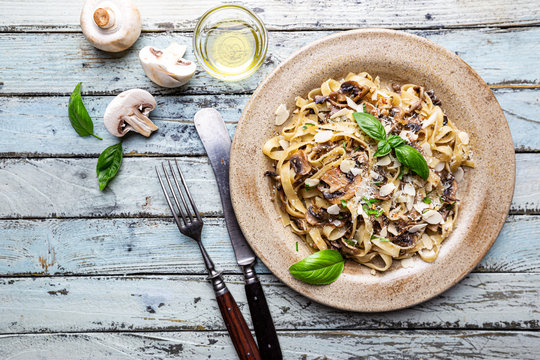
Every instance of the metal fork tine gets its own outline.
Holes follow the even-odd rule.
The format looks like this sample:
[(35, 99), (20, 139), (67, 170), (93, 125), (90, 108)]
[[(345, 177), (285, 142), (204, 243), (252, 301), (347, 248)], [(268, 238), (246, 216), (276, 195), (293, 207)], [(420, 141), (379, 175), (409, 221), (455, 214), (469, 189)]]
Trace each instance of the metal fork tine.
[(193, 200), (188, 187), (183, 176), (183, 174), (178, 164), (177, 159), (175, 159), (176, 166), (178, 170), (180, 177), (182, 183), (186, 191), (186, 193), (193, 208), (196, 216), (199, 221), (202, 221), (200, 214)]
[[(166, 180), (169, 186), (169, 188), (172, 194), (181, 216), (184, 221), (185, 225), (186, 224), (188, 223), (182, 207), (181, 206), (175, 193), (174, 188), (167, 173), (166, 169), (163, 163), (162, 162), (162, 166), (165, 176)], [(187, 210), (187, 205), (184, 200), (182, 195), (182, 197), (182, 201), (186, 210)], [(175, 212), (172, 208), (171, 211)], [(190, 219), (191, 221), (191, 217), (190, 215)]]
[[(182, 191), (182, 189), (179, 184), (174, 170), (173, 169), (170, 161), (168, 161), (169, 167), (173, 176), (174, 181), (176, 185), (177, 189), (179, 193), (188, 215), (191, 222), (193, 222), (193, 218), (191, 214), (191, 212), (188, 206)], [(185, 183), (183, 183), (184, 185), (184, 189), (188, 195), (189, 197), (189, 191), (187, 187), (186, 188)]]
[[(155, 168), (157, 176), (163, 192), (165, 196), (166, 200), (175, 220), (176, 224), (180, 227), (182, 226), (178, 217), (168, 194), (166, 190), (165, 186), (163, 182), (157, 166)], [(184, 221), (185, 223), (185, 218)]]

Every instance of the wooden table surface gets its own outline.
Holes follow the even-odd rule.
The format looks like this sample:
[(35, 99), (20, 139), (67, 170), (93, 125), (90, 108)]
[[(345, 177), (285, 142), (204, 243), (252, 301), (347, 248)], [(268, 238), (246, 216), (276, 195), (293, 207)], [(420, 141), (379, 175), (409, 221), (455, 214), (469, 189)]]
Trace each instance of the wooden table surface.
[[(205, 218), (204, 241), (217, 266), (224, 270), (232, 292), (250, 323), (241, 276), (228, 241), (215, 180), (191, 120), (200, 107), (219, 108), (232, 134), (243, 107), (254, 89), (273, 68), (301, 46), (336, 31), (368, 27), (384, 27), (404, 30), (430, 39), (454, 51), (471, 65), (491, 87), (506, 115), (514, 140), (517, 163), (516, 189), (509, 216), (493, 248), (476, 269), (452, 289), (426, 303), (401, 311), (370, 314), (343, 312), (314, 303), (283, 285), (260, 263), (258, 267), (286, 359), (360, 358), (381, 359), (458, 359), (540, 359), (540, 240), (540, 2), (532, 0), (455, 1), (451, 0), (364, 1), (254, 0), (242, 2), (261, 16), (270, 31), (268, 56), (262, 68), (250, 79), (236, 83), (219, 82), (200, 70), (189, 84), (178, 90), (157, 87), (146, 78), (137, 59), (139, 49), (149, 44), (162, 48), (174, 40), (191, 48), (191, 33), (198, 16), (219, 2), (206, 0), (138, 1), (143, 20), (143, 33), (133, 48), (119, 55), (96, 51), (83, 37), (78, 23), (82, 1), (0, 1), (0, 276), (0, 359), (170, 359), (231, 359), (236, 358), (194, 242), (178, 234), (156, 180), (152, 167), (167, 158), (178, 158)], [(119, 174), (106, 191), (99, 192), (95, 175), (96, 158), (102, 150), (118, 141), (105, 130), (101, 118), (107, 104), (119, 91), (142, 87), (155, 95), (159, 106), (151, 115), (160, 130), (149, 139), (133, 135), (124, 142), (125, 159)], [(68, 97), (78, 81), (83, 81), (83, 99), (103, 140), (79, 137), (71, 128), (67, 114)]]

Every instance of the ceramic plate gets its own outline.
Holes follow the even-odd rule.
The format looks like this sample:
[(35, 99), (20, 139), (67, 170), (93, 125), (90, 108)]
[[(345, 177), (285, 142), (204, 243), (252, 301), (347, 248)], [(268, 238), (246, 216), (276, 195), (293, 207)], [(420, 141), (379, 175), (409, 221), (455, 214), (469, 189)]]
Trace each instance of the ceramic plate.
[[(455, 284), (476, 266), (493, 244), (506, 218), (513, 194), (515, 175), (515, 159), (512, 138), (503, 113), (493, 94), (478, 74), (452, 52), (426, 39), (402, 32), (378, 29), (366, 29), (337, 33), (312, 43), (301, 49), (277, 67), (257, 88), (244, 110), (237, 128), (232, 146), (230, 174), (232, 202), (240, 225), (246, 238), (261, 260), (276, 276), (293, 289), (313, 300), (337, 308), (356, 311), (385, 311), (407, 307), (424, 301), (441, 293)], [(335, 283), (324, 286), (308, 285), (293, 278), (288, 271), (289, 266), (310, 254), (309, 248), (287, 228), (283, 227), (271, 197), (271, 181), (262, 174), (271, 168), (271, 161), (264, 156), (261, 149), (266, 140), (282, 128), (274, 125), (274, 110), (282, 103), (294, 110), (295, 96), (303, 96), (329, 78), (342, 78), (349, 72), (364, 71), (383, 80), (418, 84), (434, 90), (442, 105), (443, 110), (458, 128), (469, 133), (476, 168), (466, 170), (464, 180), (460, 185), (458, 197), (461, 201), (460, 213), (453, 232), (444, 242), (437, 260), (427, 264), (417, 257), (411, 266), (404, 269), (397, 260), (387, 272), (372, 275), (368, 268), (348, 260), (344, 272)], [(295, 250), (299, 241), (299, 252)]]

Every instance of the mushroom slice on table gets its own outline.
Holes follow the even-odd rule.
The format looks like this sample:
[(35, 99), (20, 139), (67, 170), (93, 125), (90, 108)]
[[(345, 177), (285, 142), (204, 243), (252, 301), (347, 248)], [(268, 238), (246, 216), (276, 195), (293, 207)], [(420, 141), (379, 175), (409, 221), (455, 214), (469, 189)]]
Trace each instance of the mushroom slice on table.
[(112, 100), (107, 107), (104, 116), (104, 122), (105, 126), (110, 133), (115, 136), (120, 137), (124, 136), (128, 131), (135, 131), (147, 137), (154, 131), (159, 128), (148, 118), (148, 114), (156, 108), (156, 102), (153, 96), (147, 91), (140, 89), (131, 89), (121, 93)]
[(141, 32), (141, 20), (139, 11), (132, 0), (87, 0), (83, 6), (80, 17), (80, 25), (85, 36), (90, 43), (95, 47), (101, 50), (111, 52), (118, 52), (123, 51), (131, 47), (139, 37)]
[(169, 88), (178, 87), (188, 82), (192, 77), (196, 70), (196, 63), (182, 58), (186, 51), (186, 47), (173, 41), (166, 49), (162, 50), (149, 46), (144, 47), (139, 53), (139, 59), (145, 73), (152, 81), (158, 85)]

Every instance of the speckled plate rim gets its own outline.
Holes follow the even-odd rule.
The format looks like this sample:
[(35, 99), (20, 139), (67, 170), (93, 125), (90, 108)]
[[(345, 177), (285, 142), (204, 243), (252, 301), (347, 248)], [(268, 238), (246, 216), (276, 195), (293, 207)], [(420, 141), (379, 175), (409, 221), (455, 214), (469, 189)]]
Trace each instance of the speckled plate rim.
[[(476, 266), (492, 246), (505, 221), (512, 199), (515, 180), (515, 157), (513, 143), (506, 119), (494, 95), (477, 73), (454, 53), (431, 41), (405, 32), (382, 29), (360, 29), (333, 34), (311, 43), (296, 52), (278, 66), (258, 87), (247, 104), (238, 123), (231, 150), (230, 177), (232, 202), (239, 223), (246, 238), (258, 256), (274, 275), (294, 290), (315, 301), (336, 308), (353, 311), (371, 312), (397, 310), (423, 302), (447, 290), (458, 282)], [(474, 149), (476, 168), (466, 172), (458, 194), (462, 202), (455, 230), (443, 244), (438, 259), (430, 264), (417, 259), (411, 268), (402, 268), (397, 261), (388, 272), (372, 276), (367, 268), (350, 261), (346, 263), (344, 272), (336, 282), (325, 286), (313, 286), (294, 279), (288, 272), (288, 267), (311, 253), (307, 246), (281, 224), (270, 194), (270, 182), (262, 176), (272, 163), (262, 155), (261, 148), (265, 140), (282, 127), (274, 127), (274, 111), (280, 103), (285, 103), (290, 110), (294, 107), (294, 98), (305, 94), (328, 78), (342, 76), (349, 72), (367, 71), (390, 80), (404, 79), (433, 88), (443, 103), (443, 109), (456, 124), (471, 135), (471, 144)], [(498, 143), (496, 152), (489, 144)], [(295, 250), (296, 240), (300, 244), (299, 252)], [(498, 191), (489, 191), (494, 186)]]

